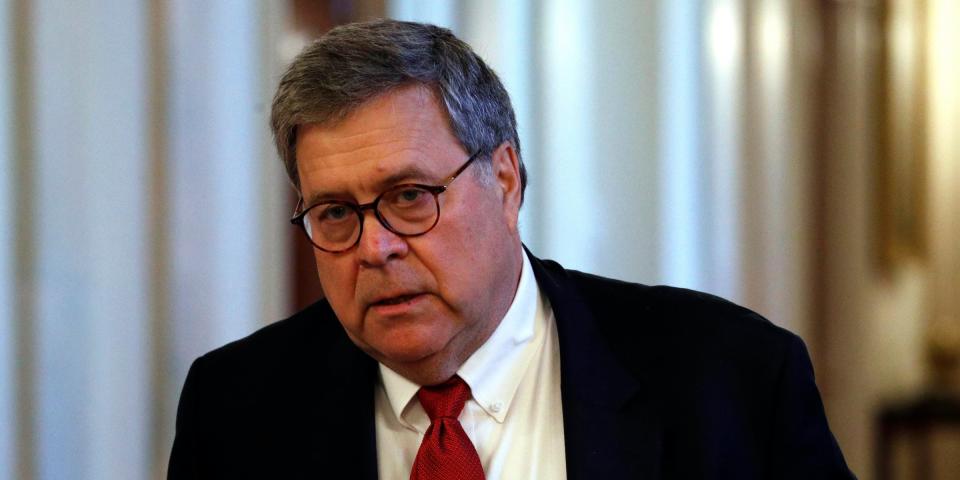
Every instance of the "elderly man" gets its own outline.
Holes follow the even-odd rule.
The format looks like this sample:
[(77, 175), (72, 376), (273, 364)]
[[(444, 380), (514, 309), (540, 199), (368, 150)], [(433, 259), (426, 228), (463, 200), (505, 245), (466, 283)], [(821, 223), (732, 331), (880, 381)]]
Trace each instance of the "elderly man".
[(465, 44), (445, 29), (414, 23), (379, 21), (336, 28), (301, 53), (282, 78), (273, 104), (272, 125), (277, 147), (301, 199), (293, 219), (315, 246), (315, 260), (325, 298), (300, 313), (199, 358), (191, 368), (182, 393), (169, 472), (171, 478), (554, 479), (759, 478), (831, 479), (853, 478), (828, 427), (805, 348), (797, 337), (743, 308), (703, 293), (626, 283), (568, 270), (525, 251), (517, 227), (526, 181), (514, 115), (507, 93), (493, 71)]

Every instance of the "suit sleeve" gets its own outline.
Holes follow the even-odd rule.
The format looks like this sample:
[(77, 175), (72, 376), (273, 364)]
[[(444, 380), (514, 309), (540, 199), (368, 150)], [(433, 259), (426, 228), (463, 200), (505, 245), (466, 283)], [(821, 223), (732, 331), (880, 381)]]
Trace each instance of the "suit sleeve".
[(201, 358), (193, 362), (187, 375), (179, 402), (176, 419), (176, 430), (167, 473), (168, 480), (177, 480), (202, 478), (200, 467), (202, 457), (201, 448), (201, 435), (200, 392), (202, 372)]
[(828, 425), (822, 401), (815, 383), (813, 368), (806, 347), (799, 337), (791, 335), (788, 344), (777, 386), (773, 437), (776, 447), (772, 464), (773, 471), (769, 477), (796, 480), (817, 478), (825, 480), (856, 479), (846, 464), (840, 449)]

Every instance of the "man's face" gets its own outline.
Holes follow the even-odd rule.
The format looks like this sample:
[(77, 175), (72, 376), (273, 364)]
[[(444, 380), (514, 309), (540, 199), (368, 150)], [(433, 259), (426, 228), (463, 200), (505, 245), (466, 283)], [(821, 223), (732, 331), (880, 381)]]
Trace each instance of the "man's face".
[[(493, 174), (484, 179), (475, 162), (441, 194), (439, 223), (424, 236), (400, 237), (381, 225), (370, 210), (365, 213), (362, 235), (356, 247), (340, 254), (314, 250), (319, 277), (326, 297), (351, 339), (371, 356), (420, 385), (445, 381), (488, 338), (506, 312), (515, 294), (522, 260), (517, 224), (520, 192), (516, 153), (507, 143), (493, 153)], [(438, 184), (455, 172), (473, 152), (466, 152), (452, 133), (433, 92), (421, 86), (404, 87), (367, 102), (344, 120), (333, 125), (306, 124), (299, 129), (296, 153), (303, 197), (307, 207), (325, 198), (368, 203), (383, 191), (398, 183)]]

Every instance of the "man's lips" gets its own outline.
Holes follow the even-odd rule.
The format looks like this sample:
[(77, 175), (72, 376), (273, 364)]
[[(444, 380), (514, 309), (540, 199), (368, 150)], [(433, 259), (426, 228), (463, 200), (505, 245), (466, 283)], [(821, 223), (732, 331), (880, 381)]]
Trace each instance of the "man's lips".
[(377, 296), (373, 301), (368, 304), (371, 307), (397, 305), (405, 303), (415, 299), (421, 295), (421, 292), (407, 292), (405, 293), (401, 293)]
[(427, 296), (422, 293), (404, 293), (406, 294), (393, 295), (381, 297), (368, 305), (368, 311), (382, 317), (400, 317), (408, 315), (420, 309), (420, 305)]
[(387, 298), (377, 301), (372, 304), (373, 306), (386, 305), (394, 305), (403, 303), (413, 299), (420, 294), (410, 294), (406, 295), (403, 295), (392, 297)]

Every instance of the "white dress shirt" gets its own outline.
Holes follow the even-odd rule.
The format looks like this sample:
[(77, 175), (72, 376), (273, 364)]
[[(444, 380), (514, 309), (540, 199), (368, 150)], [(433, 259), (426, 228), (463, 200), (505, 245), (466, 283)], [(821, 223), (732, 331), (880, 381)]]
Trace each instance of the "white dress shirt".
[[(552, 310), (546, 297), (540, 292), (527, 256), (523, 254), (523, 266), (515, 298), (503, 319), (491, 336), (458, 370), (458, 374), (471, 388), (472, 396), (466, 403), (459, 420), (477, 450), (487, 480), (523, 479), (560, 480), (566, 479), (558, 338)], [(375, 416), (379, 478), (383, 480), (400, 480), (409, 478), (414, 460), (430, 420), (415, 396), (420, 386), (380, 364), (380, 381), (375, 392)]]

